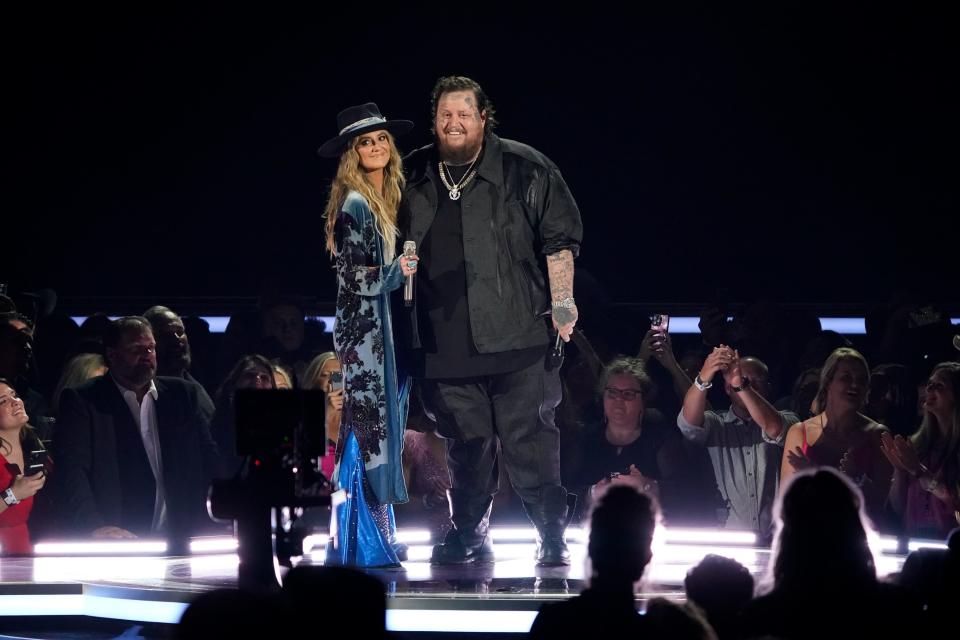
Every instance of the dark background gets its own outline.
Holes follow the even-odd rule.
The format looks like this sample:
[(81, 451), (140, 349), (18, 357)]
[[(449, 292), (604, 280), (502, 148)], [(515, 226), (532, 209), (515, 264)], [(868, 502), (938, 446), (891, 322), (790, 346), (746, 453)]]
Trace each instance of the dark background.
[(321, 211), (335, 163), (315, 156), (316, 147), (335, 133), (335, 115), (342, 107), (373, 100), (388, 117), (413, 119), (418, 129), (400, 142), (406, 151), (428, 142), (429, 93), (438, 75), (466, 74), (481, 82), (497, 107), (501, 135), (534, 145), (559, 165), (581, 207), (586, 233), (578, 268), (590, 271), (616, 301), (705, 301), (722, 294), (741, 301), (769, 295), (787, 302), (870, 303), (901, 287), (950, 302), (957, 301), (958, 45), (946, 15), (915, 9), (882, 13), (870, 5), (820, 12), (803, 9), (614, 9), (589, 2), (576, 12), (443, 3), (409, 13), (354, 3), (316, 13), (244, 11), (233, 7), (135, 14), (70, 9), (8, 17), (6, 102), (15, 109), (5, 128), (10, 166), (4, 221), (3, 280), (21, 289), (53, 287), (64, 296), (254, 296), (271, 287), (332, 300), (336, 284), (323, 248)]

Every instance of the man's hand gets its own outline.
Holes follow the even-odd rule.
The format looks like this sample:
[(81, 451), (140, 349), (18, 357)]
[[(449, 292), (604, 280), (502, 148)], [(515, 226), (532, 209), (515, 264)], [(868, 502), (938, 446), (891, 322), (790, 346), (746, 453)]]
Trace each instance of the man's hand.
[(735, 359), (735, 352), (724, 345), (715, 348), (707, 357), (699, 373), (700, 380), (704, 383), (709, 383), (717, 372), (726, 370)]
[(554, 328), (560, 335), (564, 342), (569, 342), (575, 325), (578, 319), (578, 311), (575, 304), (569, 308), (556, 306), (552, 307), (552, 319)]
[(734, 350), (732, 359), (728, 363), (727, 367), (722, 370), (722, 374), (725, 381), (733, 387), (743, 387), (743, 382), (740, 364), (740, 357), (738, 351)]

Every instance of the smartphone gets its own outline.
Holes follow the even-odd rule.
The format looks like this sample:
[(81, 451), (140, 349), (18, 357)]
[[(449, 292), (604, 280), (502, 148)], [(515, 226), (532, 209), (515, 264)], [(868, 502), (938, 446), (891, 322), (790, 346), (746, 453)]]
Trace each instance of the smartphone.
[(651, 321), (651, 329), (657, 333), (666, 334), (669, 328), (669, 322), (670, 316), (665, 314), (655, 314)]
[(48, 458), (48, 452), (44, 449), (32, 450), (26, 460), (26, 468), (24, 474), (26, 476), (30, 476), (35, 475), (44, 471)]
[(333, 371), (330, 376), (330, 390), (333, 391), (343, 388), (343, 376), (342, 371)]

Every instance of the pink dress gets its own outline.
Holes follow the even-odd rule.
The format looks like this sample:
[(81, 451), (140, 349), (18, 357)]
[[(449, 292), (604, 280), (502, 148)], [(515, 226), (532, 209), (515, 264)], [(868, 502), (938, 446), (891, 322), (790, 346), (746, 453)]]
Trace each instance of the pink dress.
[(953, 507), (922, 488), (917, 478), (910, 478), (907, 490), (907, 498), (904, 522), (907, 536), (936, 540), (945, 540), (952, 529), (958, 526)]
[[(32, 548), (27, 524), (34, 500), (32, 496), (20, 501), (17, 505), (8, 506), (0, 515), (0, 554), (7, 555), (32, 554)], [(14, 479), (20, 472), (19, 466), (9, 463), (4, 456), (0, 453), (0, 488), (5, 489), (11, 485)]]

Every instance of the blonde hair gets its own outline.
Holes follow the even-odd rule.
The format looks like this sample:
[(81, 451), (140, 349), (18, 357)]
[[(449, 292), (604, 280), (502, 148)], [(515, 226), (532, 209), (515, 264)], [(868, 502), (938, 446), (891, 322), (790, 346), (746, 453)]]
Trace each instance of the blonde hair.
[(98, 370), (107, 368), (104, 357), (96, 353), (83, 353), (72, 357), (65, 365), (52, 397), (54, 411), (58, 411), (60, 398), (64, 389), (77, 387), (89, 380), (99, 375)]
[[(937, 417), (928, 411), (924, 411), (924, 416), (918, 431), (910, 437), (920, 459), (930, 465), (935, 464), (930, 458), (933, 446), (940, 443), (943, 453), (943, 457), (940, 463), (945, 485), (953, 496), (960, 494), (960, 362), (946, 362), (936, 365), (930, 376), (942, 371), (947, 379), (947, 385), (954, 394), (954, 406), (947, 425), (939, 425)], [(941, 428), (944, 433), (941, 437)]]
[(383, 189), (381, 194), (366, 178), (356, 148), (359, 141), (359, 136), (352, 139), (347, 149), (341, 154), (337, 172), (330, 189), (330, 195), (325, 210), (326, 248), (333, 257), (337, 254), (334, 233), (336, 221), (345, 200), (350, 191), (356, 191), (365, 198), (374, 217), (376, 227), (384, 241), (384, 263), (390, 263), (396, 254), (397, 214), (405, 181), (402, 169), (402, 161), (393, 136), (385, 130), (390, 143), (390, 154), (388, 162), (384, 169)]
[(869, 387), (870, 369), (864, 356), (856, 350), (848, 347), (842, 347), (833, 351), (826, 360), (821, 370), (819, 387), (812, 408), (815, 414), (825, 411), (828, 389), (834, 378), (838, 367), (841, 361), (856, 361), (863, 367), (867, 378), (866, 382)]
[(318, 381), (322, 368), (327, 361), (337, 358), (337, 354), (333, 352), (323, 352), (315, 357), (308, 366), (305, 372), (302, 387), (305, 389), (319, 389)]

